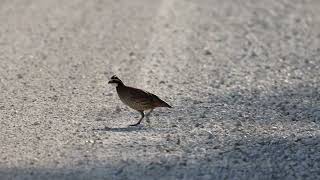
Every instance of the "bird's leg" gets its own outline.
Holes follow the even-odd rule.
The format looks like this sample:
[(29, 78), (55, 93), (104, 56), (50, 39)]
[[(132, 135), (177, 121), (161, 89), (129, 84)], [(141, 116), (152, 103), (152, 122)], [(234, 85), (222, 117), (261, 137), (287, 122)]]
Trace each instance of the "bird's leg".
[(139, 125), (144, 117), (145, 116), (143, 111), (139, 111), (141, 115), (142, 116), (136, 124), (129, 125), (131, 126), (135, 126)]
[(147, 117), (146, 122), (150, 123), (149, 115), (150, 115), (153, 110), (152, 108), (146, 115), (146, 119)]
[(147, 118), (154, 109), (151, 109), (146, 115)]

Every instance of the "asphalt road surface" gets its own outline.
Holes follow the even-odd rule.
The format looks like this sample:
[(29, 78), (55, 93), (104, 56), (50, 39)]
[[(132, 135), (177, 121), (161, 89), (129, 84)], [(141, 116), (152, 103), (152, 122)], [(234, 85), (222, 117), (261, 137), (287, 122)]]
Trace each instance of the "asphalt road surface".
[[(320, 179), (320, 0), (112, 0), (1, 0), (0, 6), (0, 179), (38, 180), (43, 179), (215, 179)], [(128, 108), (120, 102), (114, 87), (107, 84), (110, 77), (115, 74), (128, 85), (141, 88), (154, 93), (174, 107), (173, 109), (160, 108), (155, 110), (148, 124), (145, 120), (140, 127), (127, 127), (138, 121), (139, 113)]]

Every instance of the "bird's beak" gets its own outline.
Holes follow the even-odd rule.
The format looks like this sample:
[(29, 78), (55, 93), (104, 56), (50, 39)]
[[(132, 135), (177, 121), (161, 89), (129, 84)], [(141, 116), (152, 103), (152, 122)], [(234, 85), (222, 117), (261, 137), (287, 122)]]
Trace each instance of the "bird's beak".
[(113, 83), (110, 81), (108, 81), (108, 84)]

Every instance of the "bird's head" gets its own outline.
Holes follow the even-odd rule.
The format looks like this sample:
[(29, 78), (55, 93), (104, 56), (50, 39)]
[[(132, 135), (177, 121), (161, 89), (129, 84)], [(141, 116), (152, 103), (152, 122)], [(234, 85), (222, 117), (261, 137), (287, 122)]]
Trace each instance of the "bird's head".
[(110, 84), (116, 87), (119, 85), (123, 85), (123, 82), (115, 75), (113, 76), (112, 76), (110, 81), (107, 83)]

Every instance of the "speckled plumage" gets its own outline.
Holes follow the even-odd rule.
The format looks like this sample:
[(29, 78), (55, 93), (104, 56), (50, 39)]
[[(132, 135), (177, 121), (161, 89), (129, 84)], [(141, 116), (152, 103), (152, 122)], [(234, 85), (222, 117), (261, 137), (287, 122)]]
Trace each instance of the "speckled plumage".
[(151, 113), (153, 109), (157, 107), (167, 107), (171, 108), (172, 107), (162, 100), (157, 96), (149, 92), (139, 89), (131, 87), (124, 85), (122, 81), (116, 76), (112, 76), (110, 82), (109, 80), (109, 84), (115, 84), (116, 86), (117, 93), (120, 99), (123, 103), (127, 105), (131, 108), (136, 110), (140, 112), (142, 116), (138, 123), (131, 125), (134, 126), (140, 124), (140, 123), (144, 117), (144, 111), (149, 109)]

